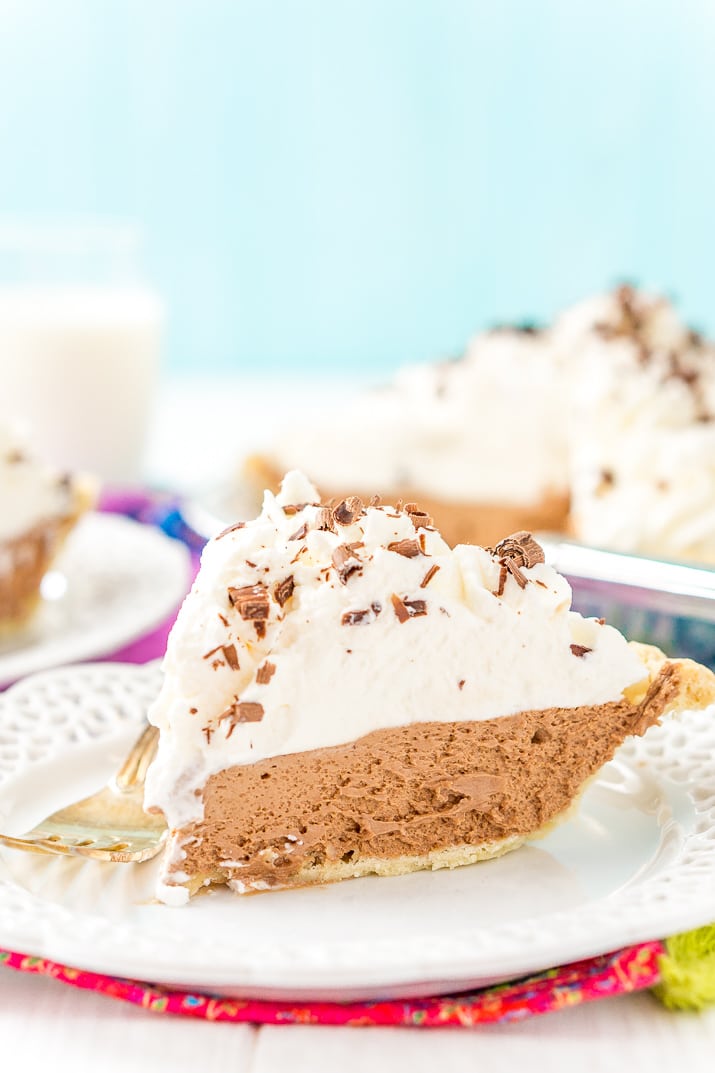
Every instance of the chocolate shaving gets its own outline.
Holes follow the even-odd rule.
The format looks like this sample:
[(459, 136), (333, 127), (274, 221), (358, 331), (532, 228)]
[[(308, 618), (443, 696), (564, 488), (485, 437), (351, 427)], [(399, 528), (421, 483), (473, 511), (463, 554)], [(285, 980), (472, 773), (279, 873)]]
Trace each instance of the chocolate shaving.
[(226, 720), (230, 721), (229, 729), (226, 735), (227, 739), (230, 737), (236, 725), (246, 723), (259, 722), (263, 719), (264, 713), (264, 709), (262, 704), (255, 702), (236, 702), (224, 711), (219, 718), (219, 722)]
[(307, 523), (304, 522), (288, 539), (289, 541), (293, 541), (302, 540), (306, 535), (308, 530)]
[(520, 531), (506, 538), (497, 544), (494, 549), (485, 549), (500, 560), (500, 573), (498, 587), (494, 593), (498, 598), (503, 594), (507, 577), (507, 573), (511, 573), (520, 588), (525, 588), (528, 580), (523, 574), (521, 568), (529, 568), (539, 563), (545, 562), (543, 550), (529, 532)]
[(369, 506), (374, 508), (379, 506), (381, 501), (381, 496), (378, 494), (374, 494), (371, 498), (369, 502)]
[(500, 563), (500, 569), (499, 580), (497, 589), (492, 594), (500, 598), (503, 594), (508, 574), (506, 563), (503, 559)]
[(460, 691), (462, 690), (465, 684), (465, 680), (463, 679), (458, 682), (458, 687)]
[(333, 512), (330, 507), (325, 506), (321, 506), (316, 515), (316, 528), (320, 531), (328, 531), (335, 532), (335, 524), (333, 518)]
[(421, 554), (422, 550), (418, 541), (414, 539), (404, 539), (398, 541), (392, 542), (387, 545), (387, 550), (391, 551), (408, 558), (412, 558)]
[(600, 473), (600, 477), (598, 485), (596, 489), (596, 494), (600, 496), (606, 493), (615, 483), (615, 476), (612, 470), (608, 469), (603, 469)]
[(263, 584), (259, 582), (255, 585), (238, 588), (228, 587), (228, 598), (232, 605), (236, 608), (243, 619), (250, 621), (262, 621), (268, 619), (270, 610), (269, 596)]
[(381, 613), (382, 605), (378, 602), (373, 602), (369, 608), (365, 609), (347, 611), (342, 615), (341, 624), (346, 626), (359, 625), (367, 622), (371, 622)]
[(239, 663), (236, 649), (234, 644), (228, 644), (221, 647), (227, 663), (231, 670), (239, 670)]
[(224, 627), (228, 628), (229, 624), (228, 620), (226, 618), (223, 614), (219, 612), (218, 616)]
[(336, 522), (343, 526), (347, 526), (353, 523), (363, 512), (363, 504), (361, 499), (357, 496), (350, 496), (345, 499), (336, 506), (333, 510), (333, 517)]
[(219, 645), (210, 650), (201, 657), (205, 660), (210, 659), (217, 652), (221, 650), (222, 646)]
[(588, 647), (577, 644), (571, 644), (570, 649), (574, 656), (582, 658), (587, 654), (593, 650)]
[(303, 510), (308, 504), (304, 503), (302, 504), (291, 504), (283, 506), (283, 511), (286, 516), (291, 516), (296, 514)]
[(701, 373), (698, 369), (690, 368), (683, 364), (683, 356), (674, 351), (669, 354), (670, 367), (666, 377), (681, 379), (689, 389), (693, 398), (695, 410), (694, 419), (699, 423), (706, 423), (713, 420), (713, 414), (709, 411), (704, 391), (704, 386)]
[(693, 369), (689, 369), (684, 366), (680, 357), (676, 351), (671, 351), (668, 356), (669, 358), (669, 377), (682, 380), (688, 387), (692, 387), (699, 379), (699, 374), (697, 370)]
[(202, 731), (206, 737), (207, 745), (210, 745), (213, 729), (209, 726), (205, 726)]
[(291, 596), (294, 590), (294, 579), (293, 575), (289, 575), (281, 581), (275, 584), (273, 590), (273, 597), (279, 605), (282, 608)]
[(427, 614), (426, 601), (418, 599), (411, 600), (399, 598), (398, 594), (391, 594), (391, 600), (396, 616), (401, 624), (409, 619)]
[(332, 557), (332, 561), (340, 580), (342, 584), (346, 584), (350, 576), (354, 574), (362, 571), (363, 565), (359, 558), (355, 554), (354, 549), (345, 544), (341, 544), (334, 551)]
[(522, 572), (520, 568), (513, 559), (506, 559), (505, 564), (508, 571), (510, 572), (521, 589), (525, 588), (527, 584), (527, 579)]
[(269, 661), (265, 661), (259, 668), (256, 674), (256, 684), (268, 684), (274, 674), (276, 669), (276, 665)]
[(215, 539), (220, 539), (228, 534), (232, 532), (240, 529), (244, 527), (246, 523), (243, 521), (239, 521), (229, 526), (224, 529), (217, 535)]
[(420, 588), (425, 588), (429, 583), (440, 568), (440, 566), (434, 563), (428, 570), (420, 584)]
[(545, 556), (542, 548), (528, 531), (519, 531), (499, 542), (494, 549), (486, 549), (499, 558), (513, 560), (518, 567), (529, 568), (539, 563), (545, 563)]
[(428, 514), (420, 509), (415, 503), (410, 503), (404, 508), (415, 528), (416, 529), (431, 527), (433, 523), (433, 518)]
[(193, 715), (197, 714), (198, 713), (198, 709), (194, 707), (193, 707), (189, 709), (190, 714)]
[(597, 323), (594, 327), (595, 331), (607, 340), (619, 337), (628, 337), (636, 339), (643, 328), (643, 314), (636, 309), (636, 293), (634, 287), (629, 284), (624, 284), (617, 289), (614, 296), (619, 307), (618, 312), (619, 320), (613, 324), (607, 322)]

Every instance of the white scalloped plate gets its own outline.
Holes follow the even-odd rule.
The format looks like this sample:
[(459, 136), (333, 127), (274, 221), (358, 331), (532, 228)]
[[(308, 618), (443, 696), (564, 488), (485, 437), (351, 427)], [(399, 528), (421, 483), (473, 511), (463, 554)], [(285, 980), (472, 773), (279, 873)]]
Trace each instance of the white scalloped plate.
[(87, 513), (71, 534), (53, 569), (43, 581), (43, 602), (30, 627), (21, 634), (0, 641), (0, 687), (27, 675), (50, 667), (108, 655), (156, 628), (176, 609), (187, 591), (190, 581), (190, 556), (186, 547), (157, 529), (115, 514)]
[[(457, 870), (389, 878), (368, 878), (321, 887), (241, 898), (224, 890), (195, 898), (187, 907), (169, 908), (151, 900), (157, 864), (113, 865), (0, 850), (0, 946), (99, 972), (226, 994), (281, 998), (407, 997), (479, 986), (704, 924), (715, 917), (715, 709), (672, 720), (625, 745), (584, 796), (578, 813), (547, 837), (500, 859)], [(99, 787), (120, 760), (160, 683), (157, 665), (98, 664), (45, 672), (17, 685), (0, 698), (0, 829), (19, 834), (65, 800)]]

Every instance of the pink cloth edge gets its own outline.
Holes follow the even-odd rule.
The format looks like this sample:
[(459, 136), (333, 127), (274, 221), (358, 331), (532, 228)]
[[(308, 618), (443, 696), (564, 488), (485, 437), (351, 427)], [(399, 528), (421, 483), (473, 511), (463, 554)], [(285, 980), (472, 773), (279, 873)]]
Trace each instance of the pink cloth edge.
[(500, 984), (474, 992), (416, 1000), (391, 1000), (350, 1003), (328, 1002), (287, 1003), (262, 1000), (226, 998), (200, 992), (179, 991), (146, 982), (123, 979), (66, 966), (52, 960), (0, 949), (0, 965), (18, 971), (48, 977), (79, 989), (97, 992), (152, 1012), (197, 1018), (215, 1022), (265, 1024), (300, 1024), (348, 1026), (464, 1027), (518, 1021), (604, 998), (651, 988), (660, 981), (659, 959), (665, 955), (665, 945), (659, 940), (631, 946), (603, 955), (554, 968), (519, 981)]

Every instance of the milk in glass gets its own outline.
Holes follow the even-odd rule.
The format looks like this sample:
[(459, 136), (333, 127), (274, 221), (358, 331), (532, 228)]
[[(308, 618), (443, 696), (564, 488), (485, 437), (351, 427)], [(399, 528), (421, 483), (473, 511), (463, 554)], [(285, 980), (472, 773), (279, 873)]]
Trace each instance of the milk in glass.
[[(137, 483), (142, 477), (143, 457), (158, 383), (164, 313), (158, 294), (127, 272), (127, 242), (119, 242), (111, 229), (92, 229), (88, 231), (34, 232), (31, 240), (21, 233), (23, 255), (0, 274), (0, 414), (26, 421), (37, 449), (49, 461), (69, 470), (89, 470), (102, 480), (115, 484)], [(10, 247), (17, 253), (19, 233), (13, 232), (15, 244)]]

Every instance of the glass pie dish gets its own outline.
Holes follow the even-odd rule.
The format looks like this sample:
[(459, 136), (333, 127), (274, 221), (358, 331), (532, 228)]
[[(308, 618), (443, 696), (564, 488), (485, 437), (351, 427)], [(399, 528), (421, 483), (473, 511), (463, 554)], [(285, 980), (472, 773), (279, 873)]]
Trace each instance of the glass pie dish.
[(583, 614), (604, 618), (631, 639), (655, 645), (672, 656), (688, 657), (711, 667), (715, 664), (715, 568), (699, 564), (674, 562), (594, 548), (566, 540), (555, 534), (536, 534), (542, 545), (548, 562), (567, 577), (572, 587), (574, 608)]

